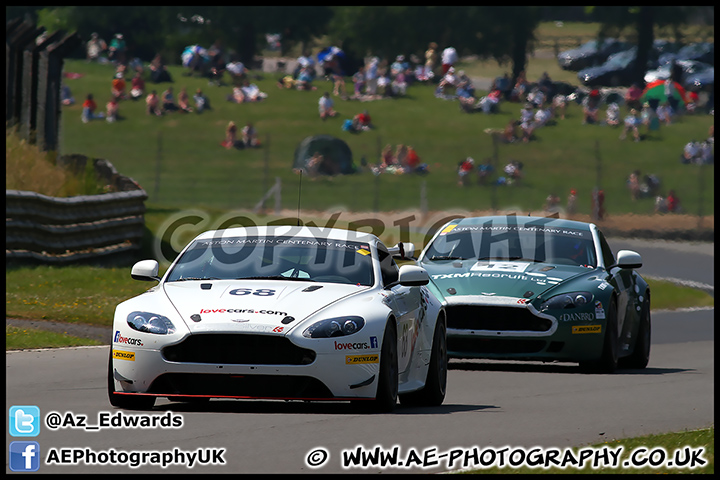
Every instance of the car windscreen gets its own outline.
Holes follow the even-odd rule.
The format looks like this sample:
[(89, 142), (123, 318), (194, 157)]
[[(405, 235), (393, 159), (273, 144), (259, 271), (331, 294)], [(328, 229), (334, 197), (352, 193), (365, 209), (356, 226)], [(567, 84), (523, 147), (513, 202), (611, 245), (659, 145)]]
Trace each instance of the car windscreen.
[(290, 236), (292, 237), (236, 237), (195, 240), (176, 262), (167, 276), (167, 282), (191, 280), (240, 279), (269, 279), (311, 281), (371, 286), (374, 282), (373, 265), (370, 245), (362, 242), (323, 239)]
[(494, 223), (490, 221), (481, 225), (449, 225), (431, 243), (423, 257), (423, 261), (474, 260), (479, 261), (523, 261), (596, 267), (597, 262), (592, 235), (589, 229), (581, 229), (550, 226), (543, 223), (518, 225)]

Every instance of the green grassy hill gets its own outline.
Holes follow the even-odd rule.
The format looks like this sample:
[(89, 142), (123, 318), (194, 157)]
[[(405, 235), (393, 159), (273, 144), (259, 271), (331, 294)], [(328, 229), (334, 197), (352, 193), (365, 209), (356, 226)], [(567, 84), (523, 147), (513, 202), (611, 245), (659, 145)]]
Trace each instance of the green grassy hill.
[[(296, 208), (299, 176), (291, 172), (295, 148), (307, 135), (330, 134), (346, 140), (358, 166), (362, 157), (375, 164), (383, 145), (412, 144), (431, 173), (425, 176), (384, 174), (377, 178), (368, 172), (302, 182), (302, 208), (320, 211), (339, 206), (354, 211), (371, 211), (376, 202), (380, 210), (419, 209), (421, 185), (426, 185), (429, 210), (460, 208), (471, 210), (491, 209), (494, 195), (497, 207), (539, 212), (548, 194), (556, 193), (563, 201), (572, 187), (578, 191), (578, 213), (590, 214), (592, 190), (598, 178), (606, 196), (606, 210), (611, 214), (629, 213), (646, 214), (653, 213), (653, 198), (631, 202), (625, 179), (632, 170), (658, 175), (664, 191), (675, 189), (688, 213), (714, 214), (714, 166), (682, 165), (678, 159), (686, 142), (706, 138), (714, 117), (706, 115), (687, 116), (638, 143), (618, 140), (619, 128), (583, 124), (579, 105), (570, 104), (565, 119), (537, 131), (537, 139), (527, 144), (499, 145), (497, 170), (512, 160), (523, 162), (525, 179), (514, 185), (494, 188), (475, 185), (463, 188), (457, 186), (457, 163), (470, 155), (480, 164), (493, 158), (493, 139), (483, 131), (488, 128), (502, 129), (511, 118), (519, 118), (521, 104), (503, 103), (498, 114), (462, 113), (455, 102), (434, 98), (432, 85), (411, 85), (405, 98), (363, 102), (335, 99), (340, 116), (323, 122), (318, 118), (317, 103), (323, 91), (332, 89), (329, 81), (316, 81), (317, 91), (281, 90), (275, 85), (280, 74), (258, 74), (263, 78), (253, 80), (269, 97), (260, 103), (234, 104), (225, 100), (232, 87), (209, 86), (206, 79), (184, 76), (180, 67), (169, 67), (175, 93), (185, 86), (190, 93), (201, 87), (211, 100), (212, 110), (199, 114), (175, 113), (161, 117), (145, 115), (144, 102), (123, 101), (119, 108), (124, 120), (111, 124), (101, 120), (83, 124), (80, 119), (81, 104), (87, 93), (93, 93), (102, 109), (110, 96), (113, 67), (70, 60), (65, 63), (65, 71), (83, 74), (79, 79), (65, 79), (78, 103), (63, 109), (60, 154), (78, 153), (110, 160), (120, 172), (135, 179), (148, 191), (152, 205), (175, 208), (202, 207), (225, 209), (251, 209), (279, 176), (282, 181), (282, 208)], [(264, 147), (251, 150), (227, 150), (220, 146), (226, 125), (232, 120), (241, 127), (248, 121), (255, 123)], [(342, 122), (367, 108), (377, 129), (353, 135), (341, 129)], [(148, 84), (161, 93), (169, 84)]]

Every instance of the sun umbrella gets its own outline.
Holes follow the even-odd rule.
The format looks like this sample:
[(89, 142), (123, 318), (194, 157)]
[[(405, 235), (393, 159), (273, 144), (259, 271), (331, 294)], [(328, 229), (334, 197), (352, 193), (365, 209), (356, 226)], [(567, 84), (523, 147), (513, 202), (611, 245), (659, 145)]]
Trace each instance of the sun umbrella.
[[(667, 100), (667, 96), (665, 90), (665, 80), (661, 79), (648, 83), (643, 92), (641, 99), (642, 101), (657, 100), (661, 102)], [(677, 82), (672, 82), (674, 87), (671, 94), (679, 101), (686, 103), (686, 92), (682, 85)]]
[(335, 46), (330, 46), (332, 47), (327, 47), (319, 52), (318, 52), (317, 57), (319, 64), (334, 57), (340, 58), (345, 56), (344, 52), (339, 48)]

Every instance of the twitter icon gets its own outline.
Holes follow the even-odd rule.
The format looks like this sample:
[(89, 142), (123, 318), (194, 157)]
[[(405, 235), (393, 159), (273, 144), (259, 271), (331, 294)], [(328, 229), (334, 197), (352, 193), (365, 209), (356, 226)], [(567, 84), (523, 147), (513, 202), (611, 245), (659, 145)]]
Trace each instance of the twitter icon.
[(9, 432), (12, 437), (33, 437), (38, 435), (40, 430), (40, 409), (36, 406), (12, 406), (9, 411)]

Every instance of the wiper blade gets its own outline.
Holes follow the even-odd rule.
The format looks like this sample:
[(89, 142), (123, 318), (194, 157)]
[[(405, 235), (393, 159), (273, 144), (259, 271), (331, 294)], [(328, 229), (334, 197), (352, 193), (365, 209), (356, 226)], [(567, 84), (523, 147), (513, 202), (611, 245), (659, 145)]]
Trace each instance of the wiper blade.
[(468, 258), (457, 256), (441, 256), (436, 255), (431, 257), (428, 259), (432, 261), (437, 260), (465, 260)]
[(181, 277), (174, 281), (180, 282), (181, 281), (195, 281), (214, 280), (220, 280), (220, 278), (214, 277)]
[(503, 261), (509, 261), (524, 260), (534, 262), (543, 262), (540, 260), (534, 259), (521, 256), (508, 257), (498, 256), (490, 256), (486, 257), (478, 258), (478, 261), (498, 260)]
[(287, 277), (280, 275), (274, 275), (270, 276), (261, 276), (239, 277), (234, 280), (284, 280), (299, 281), (303, 281), (316, 282), (316, 280), (310, 278), (296, 277)]

